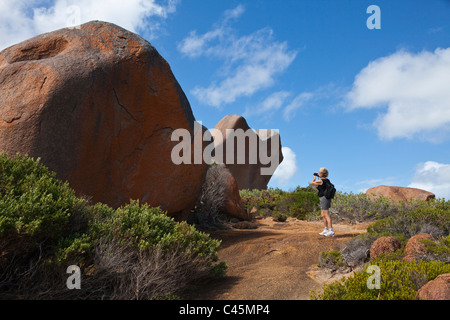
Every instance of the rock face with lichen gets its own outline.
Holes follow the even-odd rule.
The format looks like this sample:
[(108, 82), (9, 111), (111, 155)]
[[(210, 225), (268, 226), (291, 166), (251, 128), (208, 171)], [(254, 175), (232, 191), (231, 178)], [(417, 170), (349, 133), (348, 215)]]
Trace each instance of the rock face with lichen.
[(37, 157), (63, 180), (67, 180), (78, 193), (92, 198), (92, 202), (102, 202), (115, 207), (122, 205), (132, 199), (138, 199), (153, 206), (160, 206), (172, 216), (182, 215), (193, 207), (200, 192), (207, 168), (205, 164), (175, 165), (171, 160), (171, 150), (177, 142), (170, 141), (173, 130), (183, 128), (189, 130), (194, 136), (194, 117), (189, 103), (168, 64), (150, 44), (139, 36), (110, 23), (94, 21), (73, 29), (67, 28), (43, 34), (3, 50), (0, 55), (0, 150), (12, 155), (19, 153)]

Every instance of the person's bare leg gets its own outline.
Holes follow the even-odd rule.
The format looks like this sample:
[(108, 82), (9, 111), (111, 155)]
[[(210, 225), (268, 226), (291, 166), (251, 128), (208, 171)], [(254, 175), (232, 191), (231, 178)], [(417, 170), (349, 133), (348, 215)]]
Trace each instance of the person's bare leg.
[(326, 211), (328, 210), (322, 210), (321, 212), (321, 216), (324, 223), (324, 227), (327, 228), (328, 223), (326, 215)]
[(332, 222), (331, 217), (328, 210), (322, 210), (323, 215), (325, 222), (325, 226), (328, 227), (329, 230), (332, 229), (333, 225), (332, 227)]

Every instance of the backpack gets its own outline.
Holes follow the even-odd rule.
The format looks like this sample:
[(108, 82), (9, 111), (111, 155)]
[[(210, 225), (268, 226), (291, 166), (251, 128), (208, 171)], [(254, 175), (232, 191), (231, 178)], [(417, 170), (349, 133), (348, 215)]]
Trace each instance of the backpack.
[(336, 191), (336, 189), (334, 185), (327, 179), (328, 183), (327, 181), (325, 188), (326, 187), (324, 192), (324, 196), (329, 200), (334, 198)]

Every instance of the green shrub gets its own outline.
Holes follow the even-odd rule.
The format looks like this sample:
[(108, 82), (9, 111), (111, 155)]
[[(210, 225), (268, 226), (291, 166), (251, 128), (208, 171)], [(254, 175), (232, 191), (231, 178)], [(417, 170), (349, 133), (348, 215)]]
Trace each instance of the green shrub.
[(104, 295), (111, 299), (157, 299), (181, 293), (193, 284), (197, 285), (203, 280), (224, 275), (227, 267), (224, 262), (218, 262), (217, 251), (220, 245), (220, 241), (211, 239), (209, 235), (201, 232), (184, 222), (179, 223), (170, 218), (159, 208), (154, 208), (132, 200), (129, 204), (121, 207), (116, 210), (111, 210), (106, 206), (98, 203), (94, 208), (94, 221), (91, 233), (94, 237), (97, 263), (89, 281), (92, 288), (101, 287)]
[[(323, 294), (312, 293), (312, 299), (414, 299), (417, 289), (426, 282), (440, 273), (448, 272), (450, 259), (450, 240), (449, 236), (450, 224), (450, 202), (440, 199), (428, 201), (410, 201), (406, 203), (393, 203), (383, 198), (373, 201), (369, 199), (364, 195), (344, 194), (339, 193), (333, 203), (331, 211), (336, 213), (333, 217), (334, 221), (347, 220), (352, 222), (371, 221), (377, 221), (368, 227), (368, 232), (352, 239), (344, 244), (340, 252), (340, 256), (346, 264), (353, 268), (368, 262), (380, 266), (382, 271), (382, 285), (381, 290), (368, 290), (366, 282), (370, 275), (364, 271), (355, 273), (354, 277), (325, 286)], [(402, 261), (404, 254), (404, 247), (393, 253), (383, 254), (375, 259), (370, 259), (370, 249), (374, 241), (381, 236), (393, 236), (399, 239), (405, 245), (409, 238), (420, 233), (426, 233), (432, 235), (437, 241), (426, 241), (428, 252), (415, 258), (418, 262), (407, 263)]]
[(425, 244), (427, 249), (426, 253), (422, 255), (418, 255), (415, 260), (436, 261), (442, 261), (446, 263), (450, 263), (450, 235), (445, 238), (440, 238), (435, 241), (427, 240), (422, 240)]
[(309, 217), (319, 215), (319, 199), (317, 194), (317, 190), (312, 187), (298, 187), (289, 193), (280, 189), (256, 190), (241, 190), (240, 193), (242, 201), (245, 207), (250, 209), (254, 207), (258, 208), (258, 213), (265, 216), (270, 215), (276, 218), (285, 216), (292, 217), (299, 219), (308, 219)]
[(341, 253), (342, 258), (345, 260), (346, 264), (353, 268), (363, 264), (370, 260), (370, 249), (372, 245), (376, 240), (377, 236), (371, 234), (365, 233), (366, 234), (361, 234), (353, 238), (347, 242), (342, 246)]
[(253, 190), (240, 190), (241, 199), (244, 206), (249, 209), (256, 207), (260, 209), (265, 209), (274, 210), (276, 201), (285, 193), (278, 189), (261, 190), (255, 189)]
[(62, 238), (59, 242), (55, 249), (55, 254), (54, 261), (59, 265), (65, 266), (72, 265), (77, 265), (81, 267), (85, 267), (87, 265), (92, 261), (94, 252), (94, 243), (92, 237), (86, 234), (74, 234), (67, 237)]
[[(140, 204), (136, 201), (117, 209), (101, 204), (90, 206), (86, 200), (78, 197), (68, 184), (57, 180), (55, 173), (51, 172), (37, 160), (18, 155), (11, 159), (2, 153), (0, 157), (0, 296), (10, 299), (71, 299), (75, 298), (90, 299), (152, 299), (171, 296), (204, 279), (224, 275), (227, 264), (218, 261), (217, 251), (221, 243), (184, 222), (177, 223), (160, 209)], [(67, 290), (66, 283), (67, 278), (66, 269), (69, 265), (78, 265), (82, 270), (82, 290)]]
[(17, 155), (11, 159), (4, 153), (0, 153), (0, 251), (4, 257), (0, 262), (0, 273), (13, 277), (15, 273), (26, 272), (29, 262), (54, 254), (53, 249), (62, 238), (68, 235), (85, 230), (88, 224), (88, 209), (86, 200), (76, 197), (75, 193), (67, 184), (56, 179), (55, 173), (49, 171), (38, 159), (34, 160), (26, 156)]
[(368, 227), (368, 233), (376, 234), (380, 236), (396, 236), (408, 238), (420, 233), (428, 233), (435, 237), (448, 236), (450, 228), (450, 211), (438, 206), (431, 205), (428, 207), (418, 208), (411, 210), (402, 210), (399, 214), (380, 220)]
[(381, 275), (380, 289), (369, 289), (367, 285), (369, 278), (373, 273), (367, 273), (368, 265), (364, 270), (357, 272), (351, 277), (334, 282), (323, 287), (323, 293), (318, 293), (313, 290), (310, 294), (310, 299), (321, 300), (414, 300), (418, 289), (427, 282), (432, 280), (441, 274), (450, 272), (450, 265), (441, 262), (433, 261), (406, 262), (391, 260), (393, 261), (375, 260), (370, 264), (380, 267)]
[(358, 194), (337, 192), (332, 202), (332, 206), (330, 210), (332, 217), (336, 222), (341, 221), (348, 221), (352, 223), (357, 223), (367, 221), (372, 221), (394, 215), (399, 212), (401, 204), (392, 202), (389, 198), (380, 197), (375, 200), (371, 199), (362, 193)]
[(0, 293), (9, 298), (20, 297), (38, 297), (41, 293), (49, 291), (53, 288), (60, 288), (64, 283), (60, 278), (66, 271), (56, 261), (63, 258), (63, 254), (55, 258), (58, 245), (66, 238), (66, 243), (70, 242), (69, 238), (76, 239), (74, 235), (78, 233), (82, 234), (88, 228), (89, 210), (86, 199), (78, 198), (68, 184), (57, 180), (55, 173), (49, 171), (38, 159), (34, 160), (26, 156), (17, 155), (11, 159), (4, 153), (0, 153)]
[(321, 252), (319, 256), (319, 267), (324, 268), (335, 270), (346, 268), (348, 267), (347, 263), (345, 261), (342, 257), (340, 252), (338, 251), (329, 251), (327, 252)]
[[(224, 276), (227, 268), (225, 262), (218, 262), (217, 251), (220, 245), (220, 241), (212, 239), (208, 234), (200, 232), (185, 222), (177, 222), (172, 218), (168, 217), (160, 208), (154, 208), (136, 201), (131, 202), (115, 210), (103, 204), (98, 204), (92, 207), (92, 217), (88, 236), (84, 235), (75, 237), (72, 241), (63, 242), (57, 255), (58, 261), (63, 261), (67, 264), (78, 264), (81, 260), (81, 265), (86, 267), (90, 274), (84, 280), (84, 286), (90, 291), (99, 291), (105, 299), (157, 299), (181, 293), (192, 285), (196, 285), (203, 280)], [(93, 257), (87, 263), (82, 259), (86, 257)]]
[(255, 189), (251, 190), (247, 189), (243, 189), (239, 191), (241, 198), (250, 198), (248, 199), (254, 198), (261, 197), (263, 193), (263, 190)]
[(406, 248), (402, 247), (393, 252), (388, 252), (379, 254), (376, 258), (371, 260), (371, 263), (375, 263), (375, 261), (399, 261), (399, 262), (403, 261), (403, 259), (405, 255), (405, 249)]
[[(405, 244), (411, 236), (421, 233), (426, 233), (431, 235), (436, 238), (448, 236), (450, 224), (450, 211), (444, 209), (447, 204), (441, 201), (436, 202), (416, 204), (409, 206), (405, 206), (395, 215), (384, 218), (377, 221), (368, 227), (368, 232), (358, 236), (350, 240), (343, 246), (341, 254), (348, 265), (355, 267), (369, 261), (370, 256), (369, 254), (371, 246), (376, 239), (383, 236), (392, 236), (396, 237)], [(448, 257), (444, 254), (440, 256), (436, 253), (431, 253), (420, 259), (447, 261)]]
[[(86, 222), (84, 218), (87, 212), (85, 200), (77, 197), (69, 185), (56, 179), (55, 173), (51, 172), (39, 162), (25, 156), (18, 155), (10, 160), (5, 153), (0, 153), (0, 238), (11, 238), (26, 237), (30, 245), (44, 241), (53, 241), (74, 229), (81, 229)], [(74, 225), (74, 221), (79, 222)]]
[[(218, 261), (217, 251), (220, 245), (220, 241), (211, 239), (209, 235), (199, 231), (185, 222), (177, 222), (172, 218), (168, 217), (160, 208), (153, 208), (146, 204), (141, 204), (137, 201), (131, 201), (131, 203), (112, 211), (106, 210), (106, 217), (105, 214), (104, 205), (97, 205), (94, 211), (98, 212), (103, 212), (103, 217), (96, 221), (93, 234), (98, 238), (102, 238), (117, 242), (118, 244), (130, 246), (142, 251), (159, 248), (164, 251), (168, 251), (177, 249), (185, 255), (203, 257), (211, 267)], [(218, 269), (222, 268), (222, 274), (226, 268), (224, 264), (220, 264)], [(213, 271), (218, 272), (217, 267)]]
[(288, 216), (294, 217), (298, 219), (306, 219), (310, 216), (318, 214), (320, 202), (316, 190), (312, 188), (303, 188), (297, 187), (293, 192), (287, 193), (282, 196), (276, 201), (275, 206), (275, 210), (279, 212)]

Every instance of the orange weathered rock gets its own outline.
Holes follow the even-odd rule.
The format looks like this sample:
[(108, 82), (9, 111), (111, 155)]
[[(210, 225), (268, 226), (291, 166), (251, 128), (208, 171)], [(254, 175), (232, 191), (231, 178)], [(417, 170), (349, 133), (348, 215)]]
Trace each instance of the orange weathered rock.
[(74, 29), (67, 28), (43, 34), (8, 48), (0, 53), (0, 150), (12, 155), (18, 152), (39, 158), (63, 180), (67, 180), (78, 193), (91, 197), (93, 202), (102, 202), (116, 207), (128, 202), (130, 198), (140, 200), (168, 211), (169, 215), (175, 215), (188, 210), (194, 205), (201, 189), (206, 171), (206, 165), (174, 165), (171, 160), (171, 150), (178, 142), (171, 142), (171, 133), (178, 128), (188, 129), (193, 134), (195, 120), (189, 103), (168, 64), (150, 44), (139, 36), (113, 24), (93, 20)]
[(436, 196), (432, 193), (424, 190), (413, 188), (402, 187), (392, 186), (379, 186), (367, 190), (366, 193), (369, 197), (376, 198), (381, 196), (390, 198), (395, 201), (399, 201), (406, 202), (409, 200), (417, 200), (428, 201)]
[[(267, 186), (277, 166), (283, 161), (283, 157), (280, 136), (275, 130), (267, 130), (264, 134), (260, 131), (252, 131), (246, 121), (242, 116), (236, 115), (226, 115), (214, 128), (222, 133), (223, 141), (215, 140), (216, 156), (218, 155), (217, 149), (223, 149), (223, 155), (221, 158), (234, 177), (240, 190), (245, 189), (267, 189)], [(270, 164), (263, 164), (259, 156), (261, 145), (267, 145), (267, 154), (270, 158), (274, 151), (274, 158), (278, 162), (273, 169), (270, 174), (261, 174), (261, 168), (269, 168)], [(239, 143), (238, 139), (235, 139), (234, 148), (227, 151), (227, 140), (231, 138), (228, 130), (234, 131), (241, 130), (248, 134), (245, 138), (245, 148), (238, 150)], [(276, 150), (271, 150), (272, 143), (272, 139), (277, 140), (279, 148)], [(239, 165), (238, 161), (239, 151), (243, 156), (244, 163)], [(233, 163), (227, 160), (227, 156), (231, 153), (233, 159)], [(256, 156), (256, 160), (252, 164), (251, 157), (252, 152)], [(252, 151), (250, 147), (250, 142), (255, 147)]]
[(426, 245), (423, 240), (427, 240), (431, 241), (435, 239), (430, 235), (425, 233), (424, 233), (419, 234), (415, 235), (409, 239), (406, 245), (404, 254), (405, 254), (404, 258), (402, 259), (405, 261), (413, 261), (418, 256), (423, 255), (427, 253), (427, 249)]
[(222, 209), (228, 216), (233, 217), (244, 220), (251, 220), (251, 216), (242, 204), (240, 195), (238, 187), (236, 181), (230, 172), (225, 166), (221, 168), (224, 178), (226, 187), (225, 189), (224, 196), (225, 200)]
[(434, 280), (430, 281), (419, 289), (415, 297), (420, 300), (450, 300), (450, 273), (445, 273), (447, 274), (442, 274), (435, 278)]
[(379, 256), (381, 254), (392, 253), (401, 248), (402, 246), (401, 242), (397, 238), (390, 236), (385, 236), (378, 238), (372, 245), (370, 251), (370, 256), (371, 258), (375, 258)]

